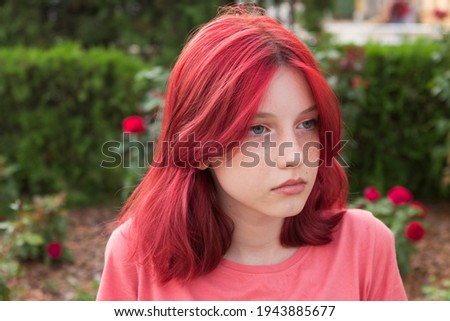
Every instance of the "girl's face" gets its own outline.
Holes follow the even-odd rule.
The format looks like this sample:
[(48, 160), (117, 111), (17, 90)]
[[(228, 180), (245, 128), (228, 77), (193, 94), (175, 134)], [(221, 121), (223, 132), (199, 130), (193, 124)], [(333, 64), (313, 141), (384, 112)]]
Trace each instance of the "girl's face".
[(238, 150), (234, 150), (233, 158), (227, 160), (223, 158), (212, 163), (211, 168), (216, 185), (220, 203), (224, 211), (232, 217), (281, 218), (297, 215), (302, 211), (316, 180), (320, 151), (319, 137), (317, 128), (318, 114), (313, 97), (308, 84), (302, 73), (290, 67), (280, 67), (274, 76), (262, 101), (247, 137)]

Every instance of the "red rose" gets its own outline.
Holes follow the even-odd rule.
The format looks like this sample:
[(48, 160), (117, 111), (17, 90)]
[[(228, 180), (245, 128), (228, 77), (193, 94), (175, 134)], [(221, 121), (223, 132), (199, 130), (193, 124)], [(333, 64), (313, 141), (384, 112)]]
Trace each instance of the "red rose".
[(62, 247), (60, 243), (56, 242), (52, 242), (48, 244), (46, 249), (49, 256), (55, 259), (59, 258), (61, 256), (62, 252)]
[(425, 230), (421, 223), (416, 221), (413, 221), (406, 227), (405, 232), (406, 237), (412, 241), (417, 241), (423, 238), (425, 234)]
[(146, 128), (145, 127), (145, 123), (143, 117), (139, 116), (129, 116), (124, 119), (122, 124), (123, 132), (138, 134), (145, 132)]
[(395, 206), (400, 205), (406, 203), (408, 203), (412, 201), (413, 197), (411, 193), (407, 188), (401, 186), (397, 186), (388, 191), (387, 197)]
[(364, 189), (364, 196), (367, 200), (372, 202), (378, 200), (380, 197), (380, 193), (375, 187), (371, 186), (370, 186)]
[(447, 17), (448, 13), (448, 12), (443, 10), (437, 9), (433, 11), (433, 13), (436, 19), (437, 18), (439, 20), (443, 20)]
[(427, 215), (427, 210), (425, 206), (421, 203), (417, 201), (414, 201), (410, 203), (411, 207), (415, 208), (419, 210), (419, 216), (422, 217), (426, 217)]

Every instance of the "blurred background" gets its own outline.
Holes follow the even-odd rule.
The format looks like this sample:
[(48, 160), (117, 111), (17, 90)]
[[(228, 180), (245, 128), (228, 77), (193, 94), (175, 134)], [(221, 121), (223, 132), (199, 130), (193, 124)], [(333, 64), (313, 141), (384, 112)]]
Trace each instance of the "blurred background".
[[(171, 68), (190, 33), (198, 26), (214, 17), (218, 8), (231, 2), (214, 0), (78, 0), (0, 1), (0, 300), (93, 300), (95, 296), (102, 267), (104, 246), (111, 230), (109, 223), (116, 219), (121, 206), (145, 172), (152, 157), (152, 144), (157, 138), (163, 109), (165, 86)], [(397, 257), (409, 298), (415, 300), (450, 300), (450, 0), (335, 0), (299, 0), (283, 1), (268, 0), (256, 2), (309, 46), (342, 104), (346, 144), (343, 156), (350, 179), (349, 205), (370, 210), (391, 228), (396, 237)]]

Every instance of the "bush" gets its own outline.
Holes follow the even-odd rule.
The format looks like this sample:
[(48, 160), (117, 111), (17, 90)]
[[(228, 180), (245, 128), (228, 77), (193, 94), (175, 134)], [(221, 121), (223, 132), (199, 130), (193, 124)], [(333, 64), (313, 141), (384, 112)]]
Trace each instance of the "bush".
[(1, 246), (0, 248), (0, 254), (3, 254), (0, 257), (0, 301), (7, 301), (15, 299), (15, 297), (17, 290), (16, 288), (10, 286), (10, 281), (13, 280), (22, 275), (23, 271), (22, 271), (18, 262), (11, 259), (7, 259), (5, 253), (1, 253)]
[(331, 11), (333, 5), (332, 1), (328, 0), (302, 0), (302, 5), (303, 3), (304, 9), (301, 13), (299, 19), (304, 28), (309, 31), (316, 32), (322, 32), (322, 21), (327, 10)]
[(371, 44), (362, 47), (356, 46), (333, 46), (320, 50), (316, 53), (329, 77), (330, 84), (334, 87), (342, 103), (347, 139), (351, 140), (346, 152), (349, 163), (350, 182), (353, 190), (361, 190), (368, 185), (376, 185), (384, 192), (390, 186), (399, 184), (408, 186), (417, 197), (444, 198), (450, 194), (450, 185), (444, 185), (444, 169), (450, 146), (448, 133), (450, 129), (450, 88), (447, 81), (450, 59), (448, 48), (445, 44), (423, 40), (394, 46)]
[(17, 166), (11, 165), (6, 162), (6, 158), (0, 155), (0, 222), (5, 219), (9, 218), (10, 213), (12, 213), (10, 206), (17, 198), (18, 196), (16, 184), (13, 178), (14, 173), (17, 171)]
[(425, 285), (422, 287), (422, 291), (425, 296), (427, 300), (449, 301), (450, 301), (450, 279), (446, 279), (441, 282), (441, 285), (437, 284), (436, 278), (432, 278), (433, 285)]
[(145, 173), (153, 158), (153, 153), (161, 127), (166, 85), (170, 71), (160, 66), (157, 66), (150, 69), (141, 71), (137, 76), (137, 86), (141, 86), (147, 90), (140, 108), (136, 111), (138, 115), (130, 115), (125, 118), (122, 125), (123, 137), (121, 144), (117, 146), (126, 172), (124, 178), (121, 193), (121, 198), (123, 202), (129, 197)]
[(423, 221), (427, 214), (426, 208), (419, 202), (413, 200), (413, 196), (409, 190), (401, 186), (397, 186), (390, 189), (386, 196), (382, 196), (376, 187), (371, 186), (364, 189), (364, 196), (355, 200), (350, 206), (367, 210), (371, 212), (387, 226), (394, 233), (397, 259), (398, 266), (402, 276), (405, 276), (410, 270), (410, 256), (416, 252), (415, 243), (423, 238), (425, 234), (425, 229), (423, 225)]
[(134, 0), (106, 0), (86, 1), (72, 0), (56, 1), (52, 0), (30, 1), (5, 0), (0, 2), (0, 46), (11, 46), (22, 45), (36, 47), (50, 47), (61, 41), (77, 41), (85, 48), (100, 46), (113, 46), (123, 49), (127, 49), (132, 46), (144, 56), (155, 58), (169, 65), (179, 52), (189, 32), (195, 27), (213, 17), (217, 11), (217, 7), (230, 1), (192, 0), (162, 1)]
[(0, 248), (0, 253), (7, 253), (7, 257), (24, 261), (29, 260), (37, 260), (49, 263), (53, 261), (65, 261), (73, 259), (65, 246), (68, 231), (67, 222), (67, 212), (65, 208), (66, 196), (63, 192), (56, 195), (43, 197), (34, 197), (32, 203), (23, 203), (19, 200), (14, 204), (15, 216), (11, 221), (0, 222), (0, 234), (2, 241)]
[(11, 164), (17, 164), (18, 168), (14, 175), (20, 193), (30, 195), (55, 193), (63, 190), (68, 193), (69, 200), (74, 200), (79, 196), (88, 196), (91, 200), (103, 193), (115, 193), (121, 184), (122, 169), (102, 169), (100, 164), (103, 157), (101, 148), (104, 143), (118, 136), (122, 119), (136, 109), (137, 104), (144, 94), (143, 88), (137, 90), (134, 86), (136, 73), (148, 66), (138, 59), (127, 56), (118, 51), (95, 48), (85, 51), (74, 44), (62, 44), (48, 50), (21, 48), (0, 48), (0, 96), (2, 115), (9, 115), (0, 119), (0, 140), (1, 152)]

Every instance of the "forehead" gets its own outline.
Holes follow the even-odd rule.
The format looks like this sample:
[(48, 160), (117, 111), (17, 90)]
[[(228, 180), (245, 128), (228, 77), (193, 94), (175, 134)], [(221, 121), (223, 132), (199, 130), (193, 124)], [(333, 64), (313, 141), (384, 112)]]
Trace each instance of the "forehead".
[(308, 82), (302, 72), (291, 67), (282, 66), (275, 73), (262, 100), (258, 110), (259, 115), (263, 115), (267, 113), (275, 114), (286, 113), (294, 111), (298, 112), (302, 112), (315, 105), (314, 99)]

